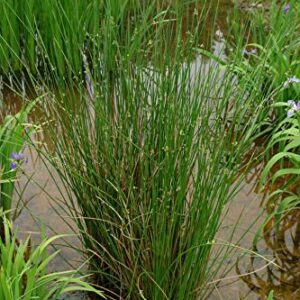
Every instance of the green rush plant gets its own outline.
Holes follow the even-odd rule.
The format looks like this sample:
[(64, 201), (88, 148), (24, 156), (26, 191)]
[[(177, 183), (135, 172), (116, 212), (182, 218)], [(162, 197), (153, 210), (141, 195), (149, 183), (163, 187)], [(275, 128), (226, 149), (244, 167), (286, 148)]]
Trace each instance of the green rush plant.
[[(218, 230), (224, 205), (232, 199), (239, 187), (240, 180), (235, 180), (240, 171), (243, 156), (251, 144), (257, 128), (256, 118), (261, 107), (252, 104), (258, 100), (255, 93), (246, 96), (245, 90), (232, 84), (235, 76), (231, 68), (203, 59), (194, 63), (196, 42), (190, 38), (186, 43), (190, 48), (185, 47), (180, 36), (176, 34), (174, 47), (154, 48), (149, 60), (144, 54), (142, 44), (137, 40), (135, 61), (120, 50), (128, 51), (128, 47), (119, 50), (119, 60), (112, 59), (113, 63), (107, 71), (105, 62), (115, 53), (109, 52), (100, 59), (99, 66), (89, 80), (87, 92), (84, 84), (68, 89), (64, 92), (50, 93), (46, 104), (48, 117), (56, 121), (48, 130), (55, 148), (55, 156), (48, 152), (47, 157), (54, 166), (69, 192), (65, 201), (69, 208), (69, 212), (78, 225), (86, 252), (90, 256), (90, 268), (95, 274), (95, 281), (107, 291), (110, 299), (203, 299), (210, 294), (206, 284), (216, 273), (221, 264), (216, 257), (211, 257), (214, 238)], [(161, 35), (160, 30), (164, 20), (158, 19), (158, 36), (168, 40), (171, 31)], [(154, 34), (153, 41), (155, 46), (159, 40)]]
[[(164, 0), (143, 1), (131, 0), (80, 0), (76, 1), (70, 0), (30, 0), (26, 1), (10, 0), (0, 0), (0, 9), (2, 13), (0, 24), (0, 72), (5, 75), (9, 73), (18, 73), (23, 72), (33, 74), (39, 73), (50, 69), (52, 74), (56, 74), (64, 80), (71, 81), (84, 79), (82, 58), (85, 54), (89, 62), (98, 63), (99, 52), (106, 54), (108, 50), (112, 55), (120, 50), (114, 42), (117, 38), (121, 42), (120, 36), (122, 35), (122, 47), (134, 48), (136, 43), (131, 44), (130, 38), (134, 29), (140, 40), (150, 28), (155, 27), (155, 22), (152, 18), (159, 13), (164, 14), (165, 9), (171, 8), (174, 12), (180, 7), (195, 6), (199, 3), (206, 4), (207, 0)], [(166, 19), (175, 17), (172, 12)], [(135, 55), (130, 50), (128, 55)], [(152, 25), (149, 21), (151, 18), (154, 22)], [(113, 63), (107, 61), (108, 67)], [(174, 19), (170, 24), (174, 25)], [(112, 46), (107, 49), (107, 45)]]
[(26, 1), (6, 0), (1, 0), (0, 5), (2, 16), (0, 24), (0, 54), (1, 70), (5, 75), (8, 71), (15, 72), (25, 69), (35, 74), (40, 67), (56, 69), (61, 76), (67, 76), (66, 71), (71, 66), (77, 76), (81, 72), (80, 59), (83, 47), (89, 36), (94, 36), (99, 30), (100, 18), (100, 9), (103, 4), (102, 0), (79, 1), (67, 0), (61, 1), (53, 0), (30, 0)]
[(84, 291), (93, 293), (97, 295), (101, 298), (105, 298), (103, 293), (93, 287), (83, 280), (84, 278), (75, 277), (77, 271), (69, 271), (50, 273), (45, 272), (47, 267), (58, 254), (59, 250), (50, 255), (47, 254), (49, 245), (63, 236), (54, 236), (48, 239), (43, 237), (39, 245), (35, 247), (31, 245), (29, 236), (25, 241), (18, 241), (16, 237), (16, 233), (8, 220), (4, 216), (4, 237), (0, 238), (0, 299), (11, 300), (27, 300), (36, 299), (45, 300), (56, 299), (63, 294), (75, 291)]
[[(246, 105), (241, 111), (237, 109), (238, 102), (230, 112), (225, 108), (232, 98), (227, 76), (222, 81), (223, 87), (218, 86), (213, 69), (210, 70), (211, 80), (199, 80), (200, 74), (196, 72), (197, 80), (192, 87), (190, 74), (192, 65), (181, 67), (145, 74), (143, 70), (123, 70), (114, 86), (114, 102), (110, 103), (107, 97), (111, 93), (104, 84), (94, 88), (96, 95), (93, 103), (82, 89), (78, 95), (63, 97), (64, 104), (68, 102), (76, 103), (77, 109), (63, 108), (55, 98), (50, 102), (59, 130), (52, 132), (55, 146), (56, 158), (50, 159), (69, 191), (70, 198), (66, 200), (72, 216), (77, 222), (87, 254), (92, 255), (90, 262), (98, 283), (111, 291), (111, 298), (118, 296), (127, 299), (195, 299), (206, 296), (205, 284), (217, 267), (209, 263), (214, 238), (219, 226), (224, 205), (233, 197), (238, 186), (236, 177), (240, 170), (242, 157), (248, 148), (256, 126), (255, 121), (250, 119), (245, 125), (245, 117), (249, 112)], [(230, 124), (222, 118), (226, 112), (233, 113)]]

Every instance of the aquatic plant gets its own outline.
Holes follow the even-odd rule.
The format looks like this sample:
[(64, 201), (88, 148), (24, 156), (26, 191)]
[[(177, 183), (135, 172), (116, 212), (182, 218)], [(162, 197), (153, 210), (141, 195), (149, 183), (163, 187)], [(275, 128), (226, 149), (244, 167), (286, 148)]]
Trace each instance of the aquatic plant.
[(67, 76), (66, 67), (71, 65), (76, 75), (81, 72), (81, 53), (86, 42), (89, 36), (93, 36), (99, 31), (100, 17), (100, 9), (103, 4), (101, 0), (79, 1), (65, 0), (67, 1), (31, 0), (27, 1), (1, 0), (0, 7), (2, 14), (0, 25), (0, 58), (1, 70), (6, 75), (9, 71), (16, 72), (28, 69), (30, 72), (35, 73), (39, 68), (44, 67), (56, 69), (58, 74)]
[[(99, 53), (113, 57), (113, 53), (117, 54), (121, 47), (127, 47), (131, 56), (135, 55), (132, 51), (136, 45), (127, 38), (132, 35), (134, 30), (136, 35), (146, 43), (151, 39), (151, 31), (156, 25), (153, 17), (160, 13), (165, 14), (165, 10), (171, 9), (175, 12), (180, 7), (187, 10), (192, 6), (197, 8), (198, 4), (206, 5), (207, 0), (169, 0), (165, 1), (155, 0), (151, 1), (121, 0), (92, 0), (88, 1), (82, 0), (77, 1), (69, 0), (30, 0), (26, 1), (6, 0), (0, 0), (0, 7), (2, 17), (0, 23), (0, 72), (5, 76), (9, 73), (27, 73), (36, 74), (40, 72), (46, 75), (48, 70), (58, 75), (65, 81), (79, 81), (84, 78), (83, 69), (84, 69), (83, 56), (87, 57), (88, 61), (97, 64)], [(169, 16), (165, 15), (166, 22), (165, 27), (173, 24), (174, 20), (169, 22), (172, 18), (173, 12)], [(108, 67), (113, 64), (112, 60), (106, 62)], [(118, 45), (111, 43), (118, 39)], [(149, 22), (150, 17), (154, 23)], [(122, 35), (123, 39), (118, 38)], [(143, 39), (147, 36), (147, 40)]]
[[(299, 256), (299, 207), (300, 201), (299, 192), (300, 158), (299, 154), (300, 146), (300, 124), (298, 103), (289, 99), (288, 103), (284, 102), (279, 102), (274, 105), (282, 107), (286, 112), (286, 117), (276, 127), (265, 143), (266, 147), (263, 157), (263, 167), (259, 174), (259, 191), (264, 193), (264, 197), (262, 202), (266, 215), (265, 220), (260, 226), (253, 240), (253, 251), (259, 253), (265, 252), (264, 245), (272, 254), (272, 265), (268, 262), (261, 267), (256, 256), (252, 256), (246, 270), (242, 272), (238, 262), (236, 268), (237, 272), (250, 289), (264, 298), (272, 289), (273, 299), (280, 299), (293, 298), (297, 296), (299, 291), (299, 264), (297, 263)], [(266, 273), (261, 270), (266, 268)]]
[[(216, 81), (204, 82), (199, 79), (191, 89), (189, 73), (193, 67), (189, 66), (184, 70), (171, 70), (146, 76), (140, 69), (131, 75), (122, 76), (114, 86), (116, 106), (111, 107), (106, 101), (108, 92), (99, 87), (94, 89), (97, 95), (92, 103), (87, 95), (80, 91), (78, 109), (61, 111), (57, 101), (52, 104), (60, 130), (52, 132), (55, 142), (57, 159), (50, 160), (70, 191), (70, 198), (66, 202), (79, 228), (86, 251), (91, 255), (91, 269), (96, 272), (99, 284), (110, 290), (112, 294), (135, 299), (142, 297), (156, 299), (192, 299), (205, 293), (205, 283), (214, 273), (218, 267), (209, 261), (214, 238), (220, 224), (223, 206), (235, 195), (232, 191), (233, 185), (237, 190), (236, 176), (240, 167), (241, 157), (249, 145), (256, 123), (251, 121), (246, 132), (240, 131), (241, 138), (235, 130), (238, 123), (244, 121), (248, 111), (231, 111), (235, 122), (229, 125), (221, 118), (214, 120), (213, 115), (223, 115), (226, 111), (226, 103), (230, 102), (231, 94), (224, 99), (210, 97), (212, 91), (218, 94), (228, 92), (229, 85), (222, 82), (227, 89), (219, 88), (215, 91)], [(122, 91), (126, 79), (126, 94)], [(70, 94), (63, 101), (70, 101)]]
[(293, 209), (296, 209), (300, 202), (299, 186), (296, 184), (299, 182), (300, 168), (300, 157), (299, 153), (300, 147), (300, 123), (298, 107), (294, 101), (290, 101), (289, 104), (283, 103), (276, 104), (287, 108), (287, 117), (279, 124), (270, 140), (268, 146), (269, 152), (276, 147), (276, 151), (267, 162), (261, 174), (261, 186), (270, 181), (275, 185), (278, 181), (281, 183), (276, 185), (277, 187), (268, 197), (268, 205), (272, 204), (272, 209), (268, 218), (275, 216), (278, 227), (279, 226), (281, 218), (288, 212)]
[[(293, 155), (297, 155), (299, 148), (291, 146), (296, 144), (295, 139), (297, 139), (298, 116), (299, 104), (297, 100), (300, 94), (299, 42), (300, 7), (298, 1), (291, 1), (287, 4), (279, 6), (276, 1), (272, 1), (268, 10), (262, 9), (249, 12), (246, 24), (242, 29), (236, 31), (236, 35), (242, 32), (249, 32), (246, 41), (240, 38), (233, 39), (233, 43), (238, 42), (245, 45), (240, 62), (234, 58), (239, 67), (236, 71), (238, 83), (246, 76), (251, 78), (254, 69), (263, 74), (259, 81), (253, 81), (251, 85), (242, 85), (250, 92), (256, 88), (261, 99), (263, 97), (265, 106), (260, 117), (262, 126), (260, 130), (264, 139), (264, 145), (261, 149), (260, 159), (256, 159), (256, 165), (263, 161), (264, 169), (261, 173), (260, 184), (266, 183), (268, 187), (269, 179), (276, 183), (271, 193), (266, 189), (268, 196), (267, 204), (270, 219), (275, 216), (278, 224), (286, 211), (295, 206), (297, 195), (292, 195), (289, 189), (294, 186), (298, 166)], [(291, 206), (287, 205), (290, 201)]]
[[(271, 1), (270, 5), (267, 10), (259, 9), (249, 12), (246, 19), (245, 25), (235, 31), (235, 38), (231, 40), (233, 44), (241, 40), (238, 36), (243, 32), (248, 32), (247, 39), (243, 41), (246, 51), (243, 52), (237, 72), (237, 77), (251, 76), (253, 69), (259, 70), (264, 77), (259, 86), (256, 86), (259, 90), (262, 96), (270, 99), (267, 103), (263, 118), (269, 121), (270, 130), (273, 130), (279, 122), (285, 118), (285, 111), (279, 106), (275, 107), (271, 104), (275, 102), (286, 102), (290, 99), (297, 99), (300, 95), (300, 90), (299, 79), (300, 75), (299, 54), (300, 7), (298, 1), (290, 1), (289, 5), (284, 7), (275, 1)], [(254, 87), (249, 85), (249, 91)]]
[(63, 294), (75, 291), (86, 291), (96, 294), (101, 298), (105, 298), (102, 292), (96, 289), (83, 280), (88, 277), (75, 277), (77, 271), (68, 271), (51, 273), (47, 273), (46, 269), (59, 252), (57, 251), (48, 256), (48, 249), (51, 243), (64, 236), (54, 236), (48, 239), (43, 236), (41, 241), (37, 247), (32, 246), (29, 237), (24, 241), (18, 241), (16, 237), (16, 233), (8, 220), (4, 216), (4, 236), (0, 238), (0, 299), (11, 300), (21, 300), (38, 299), (45, 300), (56, 299)]
[[(95, 273), (95, 281), (108, 292), (109, 298), (152, 299), (204, 299), (210, 292), (205, 283), (215, 275), (222, 261), (219, 256), (211, 257), (214, 237), (219, 228), (224, 205), (233, 198), (240, 182), (236, 178), (240, 171), (242, 158), (251, 143), (258, 125), (256, 117), (261, 106), (252, 105), (257, 99), (254, 93), (245, 98), (245, 90), (233, 86), (234, 74), (231, 68), (203, 60), (196, 67), (193, 63), (197, 46), (197, 36), (192, 34), (183, 45), (182, 32), (175, 34), (175, 48), (154, 48), (150, 58), (144, 56), (142, 44), (135, 40), (137, 49), (135, 60), (128, 56), (128, 47), (118, 53), (119, 60), (107, 69), (106, 61), (115, 53), (99, 58), (99, 68), (94, 68), (88, 81), (90, 92), (85, 89), (86, 82), (73, 88), (69, 87), (65, 92), (49, 93), (46, 112), (49, 118), (55, 118), (57, 124), (45, 129), (51, 134), (55, 148), (55, 155), (48, 153), (47, 157), (54, 166), (68, 190), (65, 202), (78, 226), (86, 252), (90, 256), (90, 267)], [(160, 35), (165, 20), (157, 18), (157, 32), (152, 39), (153, 44), (169, 40), (171, 32)]]
[(7, 217), (11, 209), (12, 199), (16, 177), (16, 173), (18, 168), (26, 159), (22, 151), (23, 147), (28, 140), (34, 128), (26, 123), (28, 115), (35, 103), (34, 101), (15, 115), (7, 115), (0, 127), (0, 208), (7, 213)]

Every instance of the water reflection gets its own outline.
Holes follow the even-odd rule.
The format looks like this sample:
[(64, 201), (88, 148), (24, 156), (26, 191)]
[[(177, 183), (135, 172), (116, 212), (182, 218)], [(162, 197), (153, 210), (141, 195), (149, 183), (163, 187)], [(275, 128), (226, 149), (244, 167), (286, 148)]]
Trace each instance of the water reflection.
[[(237, 261), (236, 269), (237, 273), (250, 289), (259, 295), (264, 300), (272, 289), (274, 292), (274, 299), (300, 299), (300, 210), (297, 208), (286, 213), (279, 224), (275, 217), (271, 218), (265, 225), (262, 232), (262, 239), (259, 244), (254, 246), (253, 250), (259, 254), (263, 255), (269, 260), (265, 260), (256, 255), (251, 257), (247, 267), (242, 270)], [(261, 193), (261, 205), (264, 205), (266, 212), (266, 217), (271, 215), (276, 208), (276, 203), (280, 203), (287, 194), (285, 193), (271, 198), (267, 196), (280, 189), (289, 181), (289, 176), (282, 176), (281, 178), (272, 183), (266, 184)], [(258, 193), (258, 181), (263, 166), (255, 164), (252, 179), (254, 178), (253, 191)], [(271, 174), (275, 174), (281, 167), (289, 168), (289, 162), (284, 159), (282, 162), (275, 164), (271, 170)], [(300, 185), (297, 183), (289, 186), (289, 192), (293, 193), (297, 193)], [(274, 146), (271, 155), (278, 153), (278, 149)]]
[[(266, 253), (266, 249), (269, 253), (266, 257), (274, 262), (270, 264), (268, 261), (263, 260), (257, 256), (251, 257), (249, 264), (246, 270), (242, 271), (238, 265), (236, 269), (241, 278), (247, 285), (250, 289), (259, 295), (263, 300), (272, 289), (274, 292), (274, 299), (300, 299), (300, 214), (300, 210), (294, 210), (285, 216), (281, 222), (278, 231), (276, 230), (275, 221), (274, 219), (270, 220), (264, 228), (263, 237), (267, 248), (263, 250), (262, 249), (254, 248), (255, 251), (259, 253)], [(256, 271), (258, 269), (264, 269), (267, 271), (262, 274)], [(247, 273), (249, 275), (241, 275)]]

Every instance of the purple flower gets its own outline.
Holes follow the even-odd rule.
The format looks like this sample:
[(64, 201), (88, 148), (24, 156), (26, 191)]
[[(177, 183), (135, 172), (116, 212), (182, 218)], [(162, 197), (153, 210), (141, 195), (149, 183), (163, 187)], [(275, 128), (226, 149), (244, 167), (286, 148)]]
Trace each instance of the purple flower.
[(15, 170), (17, 167), (17, 163), (15, 162), (11, 162), (10, 164), (10, 168), (13, 170)]
[(289, 117), (289, 118), (293, 116), (296, 112), (300, 110), (300, 102), (299, 100), (296, 104), (295, 101), (291, 100), (288, 100), (287, 102), (290, 107), (290, 108), (287, 112), (287, 117)]
[(13, 152), (11, 154), (11, 158), (17, 161), (21, 161), (25, 159), (25, 157), (23, 153), (19, 153)]
[(290, 4), (286, 4), (283, 11), (284, 11), (285, 15), (286, 14), (289, 12), (290, 8)]
[(283, 86), (284, 88), (288, 88), (289, 85), (293, 83), (297, 83), (298, 84), (300, 83), (300, 79), (295, 76), (289, 78), (284, 82)]
[(11, 155), (11, 159), (10, 166), (12, 170), (15, 170), (20, 164), (25, 162), (26, 163), (27, 163), (27, 159), (23, 153), (12, 152)]

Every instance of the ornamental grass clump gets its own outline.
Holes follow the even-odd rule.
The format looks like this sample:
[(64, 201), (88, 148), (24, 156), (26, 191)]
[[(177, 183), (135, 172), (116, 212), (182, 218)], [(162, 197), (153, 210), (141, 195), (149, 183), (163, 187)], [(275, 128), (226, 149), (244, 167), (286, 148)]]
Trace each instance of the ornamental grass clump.
[[(119, 66), (115, 65), (108, 78), (105, 67), (105, 57), (101, 58), (95, 77), (91, 77), (92, 94), (87, 91), (84, 83), (59, 95), (49, 94), (47, 105), (49, 115), (57, 124), (48, 128), (55, 147), (55, 157), (48, 156), (69, 191), (66, 201), (71, 216), (77, 223), (85, 250), (90, 259), (90, 269), (94, 272), (95, 280), (107, 293), (111, 299), (203, 299), (209, 294), (206, 284), (216, 273), (222, 262), (221, 257), (211, 257), (215, 237), (220, 225), (223, 208), (234, 196), (240, 182), (237, 178), (242, 166), (242, 159), (252, 143), (258, 126), (256, 117), (262, 107), (253, 105), (257, 99), (254, 93), (245, 97), (245, 90), (236, 88), (232, 83), (235, 77), (231, 69), (212, 62), (201, 61), (199, 65), (192, 64), (196, 52), (190, 51), (182, 63), (182, 45), (179, 38), (174, 49), (165, 48), (153, 63), (135, 64), (122, 55)], [(145, 58), (137, 56), (143, 63)]]
[[(92, 103), (87, 94), (81, 91), (77, 110), (57, 111), (56, 118), (61, 130), (52, 133), (60, 137), (55, 141), (57, 158), (51, 160), (70, 192), (70, 198), (66, 201), (79, 228), (86, 251), (90, 258), (90, 267), (94, 272), (98, 284), (111, 291), (110, 298), (144, 299), (195, 299), (206, 294), (205, 284), (217, 269), (217, 265), (210, 264), (212, 244), (219, 226), (224, 205), (234, 196), (233, 186), (239, 169), (242, 155), (250, 144), (249, 131), (236, 133), (234, 126), (244, 121), (248, 109), (235, 110), (232, 125), (224, 124), (222, 117), (226, 110), (226, 103), (232, 100), (230, 94), (223, 98), (219, 96), (229, 91), (215, 85), (220, 84), (212, 80), (208, 82), (198, 79), (191, 89), (190, 66), (184, 69), (179, 67), (146, 76), (142, 70), (137, 70), (129, 76), (126, 71), (114, 86), (116, 105), (112, 106), (107, 101), (105, 88), (95, 89), (96, 97)], [(254, 129), (252, 120), (244, 126)], [(53, 102), (54, 109), (60, 106)]]

